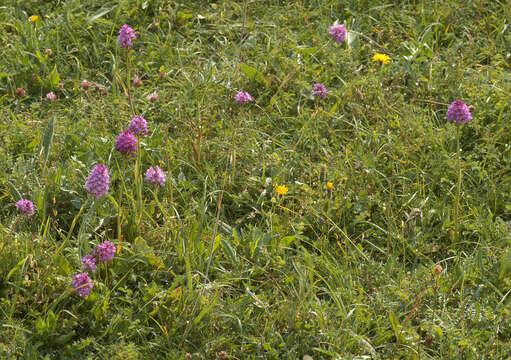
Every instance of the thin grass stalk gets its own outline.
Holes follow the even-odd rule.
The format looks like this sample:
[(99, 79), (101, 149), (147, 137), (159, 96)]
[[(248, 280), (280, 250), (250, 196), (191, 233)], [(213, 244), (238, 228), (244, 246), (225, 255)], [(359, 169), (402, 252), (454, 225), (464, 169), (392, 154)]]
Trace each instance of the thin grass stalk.
[(454, 220), (455, 226), (454, 243), (458, 243), (459, 239), (459, 204), (461, 189), (461, 184), (462, 178), (460, 160), (460, 129), (459, 131), (460, 126), (456, 125), (456, 144), (457, 162), (456, 166), (457, 170), (457, 177), (456, 192), (454, 202)]
[(75, 226), (78, 219), (82, 214), (87, 205), (90, 200), (90, 197), (88, 197), (80, 209), (78, 213), (74, 218), (71, 224), (71, 226), (64, 240), (61, 245), (55, 252), (54, 256), (55, 256), (67, 245), (69, 245), (69, 241), (72, 234)]
[(141, 149), (139, 148), (137, 152), (137, 156), (135, 168), (135, 184), (136, 188), (137, 206), (137, 229), (139, 229), (143, 213), (142, 190), (142, 183), (140, 167), (141, 165)]
[[(122, 197), (123, 193), (122, 191), (123, 187), (119, 185), (118, 193), (117, 208), (118, 212), (117, 217), (117, 234), (119, 246), (119, 251), (120, 249), (120, 245), (122, 241), (122, 231), (121, 227), (122, 211)], [(120, 170), (118, 174), (121, 174)], [(124, 167), (123, 165), (123, 169), (124, 171)]]
[(128, 99), (131, 111), (134, 117), (135, 115), (135, 109), (134, 109), (132, 97), (130, 83), (130, 72), (131, 68), (130, 63), (130, 58), (129, 54), (130, 52), (128, 49), (126, 52), (126, 87)]
[(213, 237), (210, 248), (207, 265), (205, 275), (206, 280), (208, 277), (210, 267), (212, 259), (214, 248), (214, 247), (216, 240), (216, 236), (218, 228), (220, 214), (221, 210), (223, 194), (222, 190), (219, 195), (219, 197), (217, 206), (217, 210), (216, 219), (214, 227)]
[(231, 168), (231, 174), (229, 184), (229, 187), (231, 183), (235, 181), (236, 158), (236, 150), (237, 146), (236, 142), (237, 128), (237, 122), (235, 119), (233, 122), (233, 130), (232, 143), (231, 141), (232, 147), (232, 155), (231, 159), (232, 163)]
[(168, 124), (165, 128), (166, 144), (167, 145), (166, 158), (168, 177), (168, 181), (167, 183), (169, 188), (170, 200), (170, 204), (172, 207), (174, 203), (173, 188), (170, 161), (169, 151), (173, 158), (173, 152), (170, 143), (168, 135)]

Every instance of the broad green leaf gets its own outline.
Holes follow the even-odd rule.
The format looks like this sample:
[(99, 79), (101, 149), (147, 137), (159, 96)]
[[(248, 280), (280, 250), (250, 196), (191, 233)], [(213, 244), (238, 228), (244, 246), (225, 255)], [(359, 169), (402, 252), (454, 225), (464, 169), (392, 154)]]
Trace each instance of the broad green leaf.
[(5, 279), (5, 281), (8, 281), (13, 274), (23, 266), (28, 258), (28, 256), (18, 262), (16, 266), (10, 270)]
[(50, 85), (52, 88), (56, 88), (58, 85), (60, 80), (60, 76), (57, 70), (56, 65), (54, 65), (54, 67), (48, 76), (48, 80)]
[(9, 180), (8, 182), (8, 186), (11, 194), (14, 198), (15, 202), (16, 202), (22, 198), (21, 194), (20, 193), (14, 185)]
[(295, 241), (296, 237), (295, 235), (290, 235), (292, 236), (286, 236), (282, 238), (281, 237), (280, 243), (281, 241), (282, 246), (287, 247), (288, 247)]
[(44, 64), (46, 61), (46, 57), (43, 57), (39, 50), (36, 50), (36, 56), (40, 64)]
[(27, 143), (26, 149), (27, 151), (31, 151), (36, 147), (38, 143), (38, 139), (33, 139), (28, 145)]
[(232, 247), (230, 243), (226, 240), (222, 238), (221, 241), (222, 247), (225, 253), (229, 256), (231, 260), (235, 263), (237, 262), (236, 252)]
[(94, 21), (110, 12), (113, 8), (107, 8), (105, 9), (101, 9), (92, 16), (89, 19), (86, 23), (85, 26), (86, 26), (93, 22)]
[(56, 329), (57, 321), (54, 313), (50, 310), (49, 312), (46, 320), (47, 328), (50, 333), (53, 333)]
[[(441, 338), (443, 337), (443, 333), (442, 329), (438, 326), (434, 325), (436, 326), (433, 326), (433, 329), (438, 337)], [(477, 302), (476, 305), (479, 305)]]
[(196, 325), (213, 307), (216, 303), (218, 295), (218, 290), (215, 294), (215, 296), (208, 307), (204, 308), (199, 314), (193, 321), (193, 325)]
[(391, 311), (389, 314), (389, 319), (393, 330), (395, 335), (396, 339), (400, 339), (400, 328), (398, 320), (395, 314)]
[(53, 116), (48, 123), (45, 130), (43, 137), (42, 147), (44, 164), (45, 166), (49, 156), (54, 134), (54, 129), (55, 121)]
[(153, 250), (146, 242), (142, 237), (137, 237), (135, 240), (134, 244), (134, 248), (135, 252), (142, 256), (143, 259), (149, 264), (158, 268), (163, 266), (161, 259), (154, 254)]
[(36, 320), (36, 329), (38, 334), (40, 335), (44, 335), (46, 332), (47, 327), (46, 323), (41, 316)]
[(318, 47), (313, 47), (309, 48), (303, 47), (298, 46), (297, 49), (300, 53), (305, 54), (311, 54), (315, 53), (318, 49)]
[(187, 20), (192, 18), (193, 16), (192, 14), (186, 13), (179, 11), (177, 14), (177, 22), (181, 25)]
[(246, 75), (249, 79), (258, 81), (260, 83), (267, 85), (267, 82), (263, 74), (256, 69), (252, 67), (245, 64), (240, 64), (241, 71)]
[(63, 255), (57, 254), (53, 257), (55, 267), (56, 267), (58, 273), (62, 275), (68, 275), (71, 273), (72, 269), (70, 264), (66, 257), (63, 256)]
[(62, 335), (56, 338), (54, 342), (57, 344), (61, 345), (67, 343), (73, 338), (76, 333), (74, 330), (70, 332), (70, 333)]

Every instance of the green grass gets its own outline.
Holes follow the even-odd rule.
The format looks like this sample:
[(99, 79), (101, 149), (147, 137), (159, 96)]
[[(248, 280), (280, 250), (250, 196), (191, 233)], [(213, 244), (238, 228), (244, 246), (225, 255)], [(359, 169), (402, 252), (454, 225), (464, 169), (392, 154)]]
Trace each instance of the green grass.
[[(502, 359), (511, 357), (510, 334), (511, 246), (511, 120), (510, 114), (511, 70), (510, 1), (385, 1), (355, 0), (174, 2), (165, 0), (65, 1), (6, 0), (0, 11), (0, 359), (308, 359), (446, 359)], [(139, 144), (141, 171), (160, 165), (170, 180), (157, 192), (144, 182), (141, 208), (138, 204), (135, 158), (124, 159), (113, 147), (117, 136), (127, 126), (134, 112), (148, 119), (150, 132)], [(107, 239), (120, 249), (111, 263), (97, 267), (91, 294), (84, 299), (74, 294), (71, 280), (81, 269), (80, 258)], [(458, 225), (453, 215), (457, 184), (456, 125), (445, 120), (447, 106), (458, 97), (473, 107), (473, 121), (460, 128), (462, 182)], [(132, 108), (126, 90), (126, 52), (116, 44), (119, 28), (127, 22), (139, 33), (130, 57), (131, 77), (138, 75), (144, 84), (132, 90)], [(82, 188), (93, 165), (104, 162), (110, 170), (110, 191), (97, 201)], [(333, 44), (327, 29), (337, 21), (346, 25), (349, 33), (347, 43)], [(33, 200), (37, 212), (30, 219), (18, 215), (14, 204), (21, 197)], [(310, 95), (313, 83), (325, 83), (329, 97), (316, 102)], [(239, 90), (248, 91), (256, 100), (242, 107), (233, 100)], [(392, 61), (385, 65), (371, 61), (375, 53), (388, 53)], [(286, 185), (290, 192), (278, 197), (274, 185)], [(52, 90), (58, 99), (50, 104), (44, 96)], [(87, 91), (78, 85), (84, 78), (93, 84)], [(14, 94), (20, 86), (28, 92), (24, 98)], [(35, 25), (28, 21), (31, 14), (41, 17)], [(155, 103), (146, 98), (155, 91), (159, 97)]]

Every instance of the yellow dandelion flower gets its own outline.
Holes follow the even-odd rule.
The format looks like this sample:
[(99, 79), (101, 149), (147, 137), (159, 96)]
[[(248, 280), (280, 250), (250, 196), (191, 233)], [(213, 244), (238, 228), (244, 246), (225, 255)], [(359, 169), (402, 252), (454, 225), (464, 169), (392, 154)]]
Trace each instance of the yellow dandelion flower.
[(39, 16), (35, 15), (33, 15), (29, 17), (29, 21), (33, 23), (37, 22), (37, 21), (39, 18)]
[(373, 57), (372, 60), (375, 61), (379, 61), (383, 63), (384, 64), (388, 64), (390, 61), (391, 60), (389, 56), (385, 54), (380, 53), (376, 53)]
[(331, 191), (333, 188), (333, 183), (331, 182), (327, 182), (326, 185), (327, 190)]
[(276, 189), (278, 195), (284, 195), (288, 192), (288, 188), (284, 185), (275, 185), (275, 189)]

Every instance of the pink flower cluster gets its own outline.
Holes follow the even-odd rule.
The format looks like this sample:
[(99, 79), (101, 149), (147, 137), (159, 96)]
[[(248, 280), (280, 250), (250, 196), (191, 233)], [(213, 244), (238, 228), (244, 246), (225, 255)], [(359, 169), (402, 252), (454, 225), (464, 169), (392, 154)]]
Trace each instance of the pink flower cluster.
[(150, 183), (153, 184), (158, 184), (163, 187), (165, 184), (166, 180), (166, 176), (164, 172), (163, 172), (161, 168), (157, 167), (155, 168), (151, 167), (146, 171), (145, 176), (145, 180)]
[(122, 131), (118, 137), (115, 144), (115, 149), (125, 156), (134, 156), (137, 150), (137, 140), (136, 138), (129, 129)]
[(114, 256), (116, 249), (114, 244), (108, 241), (104, 241), (103, 243), (97, 245), (94, 250), (94, 253), (97, 258), (99, 258), (99, 261), (108, 263)]
[(247, 92), (243, 91), (239, 91), (235, 96), (235, 99), (238, 103), (243, 104), (254, 100), (251, 95)]
[(150, 94), (146, 97), (147, 99), (148, 100), (152, 102), (156, 102), (158, 99), (158, 94), (155, 92), (154, 92)]
[(84, 270), (94, 272), (96, 268), (96, 256), (93, 254), (89, 254), (81, 258), (82, 266)]
[(116, 252), (116, 249), (114, 244), (108, 241), (104, 241), (103, 243), (99, 244), (94, 248), (93, 252), (85, 256), (81, 259), (82, 266), (84, 270), (94, 272), (97, 265), (97, 261), (104, 262), (108, 263), (114, 256)]
[(137, 39), (136, 38), (136, 34), (132, 28), (128, 25), (124, 24), (121, 28), (119, 32), (118, 42), (120, 46), (124, 47), (126, 50), (130, 49), (133, 45), (132, 41)]
[(16, 204), (16, 206), (21, 213), (26, 216), (30, 216), (34, 214), (34, 206), (32, 202), (28, 200), (24, 199), (20, 199)]
[(313, 85), (312, 95), (313, 95), (318, 98), (326, 98), (327, 94), (327, 90), (324, 84), (318, 83)]
[(458, 99), (451, 103), (448, 109), (446, 116), (447, 120), (452, 121), (456, 121), (457, 124), (461, 124), (464, 122), (469, 122), (473, 119), (468, 106), (462, 101)]
[[(92, 252), (80, 259), (84, 272), (75, 275), (72, 281), (75, 293), (80, 296), (84, 297), (88, 296), (93, 286), (92, 282), (86, 271), (95, 272), (98, 262), (103, 262), (107, 263), (114, 258), (116, 252), (116, 248), (114, 244), (108, 241), (104, 241), (96, 246)], [(146, 119), (143, 116), (137, 115), (132, 118), (128, 128), (122, 131), (117, 138), (115, 144), (115, 149), (125, 156), (133, 156), (137, 151), (137, 137), (141, 137), (148, 134), (148, 127)], [(97, 164), (92, 170), (89, 175), (84, 186), (86, 190), (97, 198), (102, 196), (109, 190), (109, 176), (107, 167), (103, 164)], [(136, 39), (136, 34), (131, 27), (127, 25), (123, 25), (119, 32), (118, 44), (128, 50), (134, 45), (132, 41)], [(151, 167), (146, 171), (145, 180), (153, 184), (158, 184), (163, 187), (167, 179), (165, 173), (158, 167), (155, 168)], [(16, 205), (23, 214), (33, 214), (33, 205), (30, 201), (21, 199)], [(152, 102), (156, 101), (158, 96), (155, 92), (147, 98)], [(91, 84), (85, 80), (79, 85), (86, 90)], [(49, 101), (53, 101), (57, 98), (52, 92), (46, 95)], [(142, 84), (139, 78), (135, 77), (134, 82), (134, 86), (139, 86)], [(250, 95), (247, 96), (251, 99)]]
[[(109, 262), (113, 258), (116, 251), (115, 245), (108, 241), (102, 243), (97, 245), (92, 253), (85, 256), (81, 259), (82, 266), (85, 271), (89, 271), (94, 272), (96, 269), (98, 260), (101, 262)], [(76, 274), (72, 281), (73, 286), (76, 294), (85, 297), (89, 294), (93, 286), (92, 282), (88, 274), (86, 272), (82, 273)]]
[(50, 92), (46, 94), (46, 99), (51, 102), (55, 101), (57, 97), (56, 96), (53, 92)]
[(329, 30), (330, 34), (335, 42), (340, 43), (344, 42), (346, 38), (346, 34), (347, 32), (345, 26), (341, 24), (338, 24), (331, 26)]
[(98, 198), (99, 198), (108, 190), (109, 186), (109, 177), (108, 170), (106, 166), (102, 164), (97, 164), (90, 173), (88, 178), (84, 186), (87, 191)]
[(80, 273), (75, 275), (72, 281), (72, 284), (74, 288), (75, 293), (80, 296), (84, 297), (84, 298), (88, 296), (93, 286), (93, 284), (88, 274), (86, 273)]
[(130, 123), (129, 130), (130, 132), (136, 136), (143, 136), (148, 134), (147, 122), (145, 118), (141, 116), (137, 115), (135, 116), (134, 116)]

